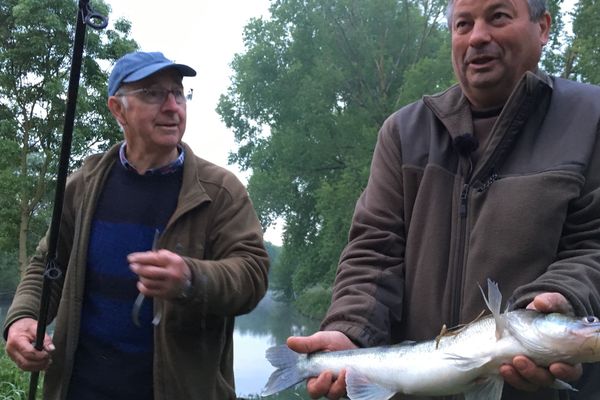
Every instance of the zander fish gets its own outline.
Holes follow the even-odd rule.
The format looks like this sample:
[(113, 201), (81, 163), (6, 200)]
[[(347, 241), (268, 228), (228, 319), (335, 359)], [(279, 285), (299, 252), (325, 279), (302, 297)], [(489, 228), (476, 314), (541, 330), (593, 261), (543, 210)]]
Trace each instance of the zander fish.
[[(277, 370), (272, 373), (262, 393), (263, 397), (271, 395), (327, 370), (335, 374), (346, 368), (346, 381), (348, 397), (353, 400), (386, 400), (399, 393), (421, 396), (443, 396), (463, 393), (466, 400), (497, 400), (501, 398), (504, 381), (499, 374), (499, 367), (505, 363), (510, 363), (515, 355), (526, 355), (542, 367), (558, 361), (574, 364), (600, 361), (600, 321), (594, 316), (578, 318), (556, 313), (545, 314), (523, 309), (501, 313), (501, 295), (496, 283), (488, 280), (488, 296), (483, 298), (492, 314), (475, 321), (457, 331), (442, 334), (434, 340), (423, 342), (404, 342), (397, 345), (330, 352), (320, 352), (307, 355), (295, 353), (285, 345), (273, 347), (267, 350), (266, 357)], [(569, 384), (556, 379), (555, 388), (574, 390)]]

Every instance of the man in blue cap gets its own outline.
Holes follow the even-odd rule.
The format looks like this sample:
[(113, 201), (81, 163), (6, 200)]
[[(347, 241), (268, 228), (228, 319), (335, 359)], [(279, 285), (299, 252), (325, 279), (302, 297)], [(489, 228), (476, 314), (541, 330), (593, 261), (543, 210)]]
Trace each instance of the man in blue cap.
[(183, 76), (193, 76), (197, 73), (187, 65), (173, 63), (161, 53), (133, 52), (117, 60), (109, 79), (108, 106), (123, 131), (125, 140), (102, 154), (92, 156), (72, 175), (66, 189), (57, 260), (64, 277), (52, 293), (49, 316), (57, 322), (53, 338), (46, 337), (44, 351), (33, 349), (46, 251), (46, 239), (42, 240), (23, 277), (7, 316), (4, 329), (8, 354), (21, 369), (29, 371), (45, 370), (44, 399), (128, 400), (195, 399), (234, 399), (232, 334), (235, 316), (252, 311), (267, 289), (268, 257), (264, 247), (261, 227), (245, 188), (233, 174), (194, 155), (191, 149), (181, 141), (186, 125), (186, 100), (182, 83)]

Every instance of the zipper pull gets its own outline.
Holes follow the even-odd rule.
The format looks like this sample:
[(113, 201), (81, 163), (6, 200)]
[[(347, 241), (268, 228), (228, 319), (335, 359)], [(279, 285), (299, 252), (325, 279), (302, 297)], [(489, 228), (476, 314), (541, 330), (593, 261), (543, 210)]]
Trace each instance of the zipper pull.
[(464, 183), (460, 198), (460, 202), (459, 213), (460, 217), (462, 218), (466, 217), (467, 213), (467, 207), (468, 197), (469, 185)]

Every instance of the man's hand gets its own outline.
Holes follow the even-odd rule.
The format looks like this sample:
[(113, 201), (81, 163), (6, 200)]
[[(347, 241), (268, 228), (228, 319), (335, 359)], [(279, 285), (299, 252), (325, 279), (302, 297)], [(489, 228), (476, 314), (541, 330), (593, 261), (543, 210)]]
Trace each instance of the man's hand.
[(165, 299), (172, 299), (177, 297), (182, 293), (187, 281), (191, 279), (191, 271), (181, 256), (167, 250), (162, 249), (157, 251), (152, 251), (132, 253), (128, 255), (128, 260), (131, 270), (139, 276), (137, 287), (141, 294), (150, 297), (157, 297)]
[(41, 371), (47, 369), (51, 362), (51, 352), (55, 350), (49, 335), (45, 335), (43, 346), (43, 350), (39, 351), (34, 346), (37, 328), (37, 321), (31, 318), (24, 318), (16, 321), (11, 325), (8, 331), (6, 346), (6, 352), (19, 368), (25, 371)]
[[(294, 351), (300, 353), (311, 353), (319, 351), (333, 351), (353, 349), (358, 347), (342, 333), (337, 331), (321, 331), (307, 337), (289, 337), (287, 340), (288, 347)], [(341, 398), (346, 394), (345, 371), (343, 369), (336, 379), (331, 372), (325, 371), (315, 378), (310, 378), (307, 382), (307, 390), (312, 399), (316, 399), (324, 396), (333, 400)]]
[[(581, 364), (573, 365), (558, 362), (552, 364), (547, 368), (539, 367), (528, 358), (524, 356), (515, 356), (511, 365), (504, 365), (500, 367), (500, 372), (505, 381), (519, 390), (528, 391), (535, 391), (543, 387), (547, 387), (552, 385), (556, 379), (568, 382), (574, 381), (580, 378), (582, 374), (582, 368)], [(545, 313), (557, 312), (560, 313), (574, 315), (573, 307), (561, 293), (542, 293), (534, 298), (534, 299), (526, 308)]]

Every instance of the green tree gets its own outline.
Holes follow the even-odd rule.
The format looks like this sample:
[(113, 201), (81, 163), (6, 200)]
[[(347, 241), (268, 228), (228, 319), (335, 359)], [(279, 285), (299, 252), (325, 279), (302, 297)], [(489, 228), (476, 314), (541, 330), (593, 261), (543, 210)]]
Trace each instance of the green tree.
[(600, 84), (600, 34), (598, 31), (598, 21), (600, 18), (600, 2), (593, 0), (580, 0), (576, 5), (572, 14), (573, 18), (573, 37), (567, 50), (566, 56), (571, 62), (571, 69), (568, 77), (582, 81), (596, 84)]
[(600, 17), (600, 3), (592, 0), (580, 0), (574, 3), (571, 8), (565, 10), (561, 13), (561, 7), (565, 7), (565, 0), (549, 0), (549, 8), (553, 18), (550, 40), (544, 51), (543, 68), (551, 74), (578, 81), (599, 84), (600, 80), (600, 71), (598, 60), (600, 60), (600, 35), (597, 28), (597, 22)]
[[(18, 265), (24, 266), (33, 247), (46, 230), (51, 209), (64, 120), (66, 99), (78, 5), (75, 0), (0, 0), (0, 149), (4, 157), (0, 161), (0, 243), (0, 252), (11, 253), (18, 247)], [(87, 28), (84, 55), (78, 100), (72, 151), (73, 167), (77, 166), (87, 154), (104, 149), (121, 137), (120, 130), (106, 108), (106, 92), (107, 70), (111, 62), (125, 53), (138, 47), (129, 36), (131, 26), (127, 20), (119, 20), (109, 29), (99, 31)], [(92, 2), (94, 10), (107, 16), (110, 8), (101, 1)]]
[[(246, 51), (233, 59), (234, 76), (228, 92), (221, 97), (218, 111), (227, 125), (234, 130), (239, 149), (230, 159), (252, 172), (248, 187), (262, 222), (266, 226), (279, 216), (285, 219), (284, 248), (272, 276), (272, 286), (290, 300), (312, 287), (328, 287), (332, 281), (340, 252), (344, 245), (355, 201), (365, 185), (378, 127), (391, 112), (415, 96), (443, 88), (453, 81), (447, 47), (447, 34), (442, 16), (445, 9), (444, 1), (406, 0), (282, 0), (273, 2), (270, 19), (255, 19), (247, 25), (244, 36)], [(436, 65), (437, 74), (420, 81), (429, 65)]]

